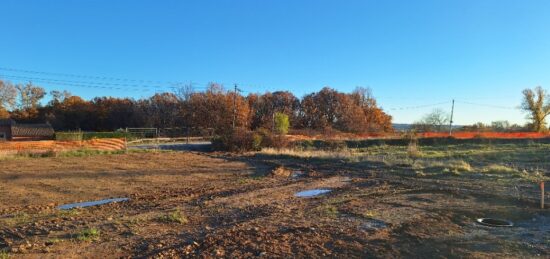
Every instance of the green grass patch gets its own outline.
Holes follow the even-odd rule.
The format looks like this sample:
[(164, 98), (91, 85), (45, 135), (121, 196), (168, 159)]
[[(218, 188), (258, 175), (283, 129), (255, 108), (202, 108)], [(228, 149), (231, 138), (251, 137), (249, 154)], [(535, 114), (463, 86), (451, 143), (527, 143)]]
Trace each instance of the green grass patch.
[(339, 216), (339, 211), (337, 207), (329, 204), (325, 204), (316, 208), (317, 212), (322, 216), (331, 218), (335, 218)]
[(74, 208), (74, 209), (65, 210), (61, 210), (57, 213), (59, 217), (74, 217), (80, 215), (80, 210), (78, 208)]
[(32, 216), (24, 212), (18, 212), (9, 217), (2, 220), (4, 225), (11, 226), (16, 226), (28, 223), (32, 221)]
[(78, 233), (77, 238), (78, 240), (83, 241), (89, 242), (90, 241), (96, 241), (100, 239), (100, 232), (98, 229), (94, 228), (88, 228), (90, 229), (85, 229)]
[(0, 250), (0, 259), (9, 259), (10, 257), (10, 256), (8, 252), (9, 251), (4, 250)]
[(360, 213), (360, 214), (363, 218), (368, 219), (372, 219), (376, 217), (377, 215), (378, 214), (374, 211), (370, 210), (365, 210)]
[(61, 141), (76, 141), (96, 139), (112, 138), (116, 138), (132, 140), (138, 137), (130, 133), (122, 132), (55, 132), (55, 139)]
[(188, 223), (188, 219), (179, 209), (172, 212), (162, 215), (159, 217), (159, 221), (167, 223), (173, 223), (184, 224)]

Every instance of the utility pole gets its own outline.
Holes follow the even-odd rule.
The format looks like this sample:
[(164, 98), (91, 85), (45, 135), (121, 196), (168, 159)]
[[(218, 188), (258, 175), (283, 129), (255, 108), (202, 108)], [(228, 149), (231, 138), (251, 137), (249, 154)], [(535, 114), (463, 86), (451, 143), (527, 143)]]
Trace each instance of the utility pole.
[(235, 128), (236, 120), (236, 100), (238, 88), (237, 84), (235, 84), (234, 86), (234, 90), (233, 107), (233, 124), (232, 122), (233, 129)]
[(454, 109), (454, 105), (455, 101), (453, 98), (452, 102), (452, 106), (451, 113), (450, 121), (449, 136), (452, 136), (452, 129), (453, 121)]

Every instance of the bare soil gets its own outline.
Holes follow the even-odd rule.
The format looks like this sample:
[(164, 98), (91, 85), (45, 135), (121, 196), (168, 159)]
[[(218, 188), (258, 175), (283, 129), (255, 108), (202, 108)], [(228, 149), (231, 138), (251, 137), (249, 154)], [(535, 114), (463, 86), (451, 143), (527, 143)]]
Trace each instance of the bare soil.
[[(64, 158), (45, 158), (0, 160), (0, 251), (6, 256), (33, 258), (73, 258), (165, 257), (238, 258), (251, 257), (282, 258), (293, 257), (386, 258), (399, 257), (438, 258), (461, 257), (490, 258), (550, 256), (550, 212), (539, 208), (538, 189), (534, 183), (476, 175), (460, 176), (441, 174), (417, 175), (413, 169), (404, 165), (392, 167), (371, 162), (351, 163), (336, 159), (299, 159), (277, 156), (163, 152)], [(126, 196), (130, 201), (65, 211), (57, 209), (58, 205)], [(476, 224), (475, 219), (481, 217), (503, 218), (515, 222), (513, 228), (493, 228)], [(318, 188), (331, 189), (329, 193), (309, 198), (295, 197), (296, 192)], [(90, 239), (81, 238), (87, 229), (98, 229), (100, 234)], [(283, 168), (291, 173), (272, 173)]]

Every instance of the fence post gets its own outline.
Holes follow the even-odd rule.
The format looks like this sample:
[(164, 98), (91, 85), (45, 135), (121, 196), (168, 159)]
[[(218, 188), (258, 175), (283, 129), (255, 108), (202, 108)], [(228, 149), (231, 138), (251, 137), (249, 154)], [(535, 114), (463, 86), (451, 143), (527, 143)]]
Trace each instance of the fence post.
[(189, 140), (190, 136), (189, 137), (190, 131), (188, 126), (186, 129), (187, 138), (186, 143), (189, 144)]
[(160, 151), (159, 135), (159, 130), (160, 129), (156, 128), (156, 140), (157, 152)]

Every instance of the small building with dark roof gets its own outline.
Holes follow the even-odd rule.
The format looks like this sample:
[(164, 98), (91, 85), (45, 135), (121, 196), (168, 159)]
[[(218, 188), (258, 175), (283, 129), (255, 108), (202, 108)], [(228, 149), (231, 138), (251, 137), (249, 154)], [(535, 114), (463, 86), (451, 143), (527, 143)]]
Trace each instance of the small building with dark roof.
[(9, 119), (0, 119), (0, 141), (16, 141), (39, 140), (49, 140), (54, 138), (55, 133), (52, 127), (49, 123), (37, 124), (27, 124), (17, 123), (13, 120)]

